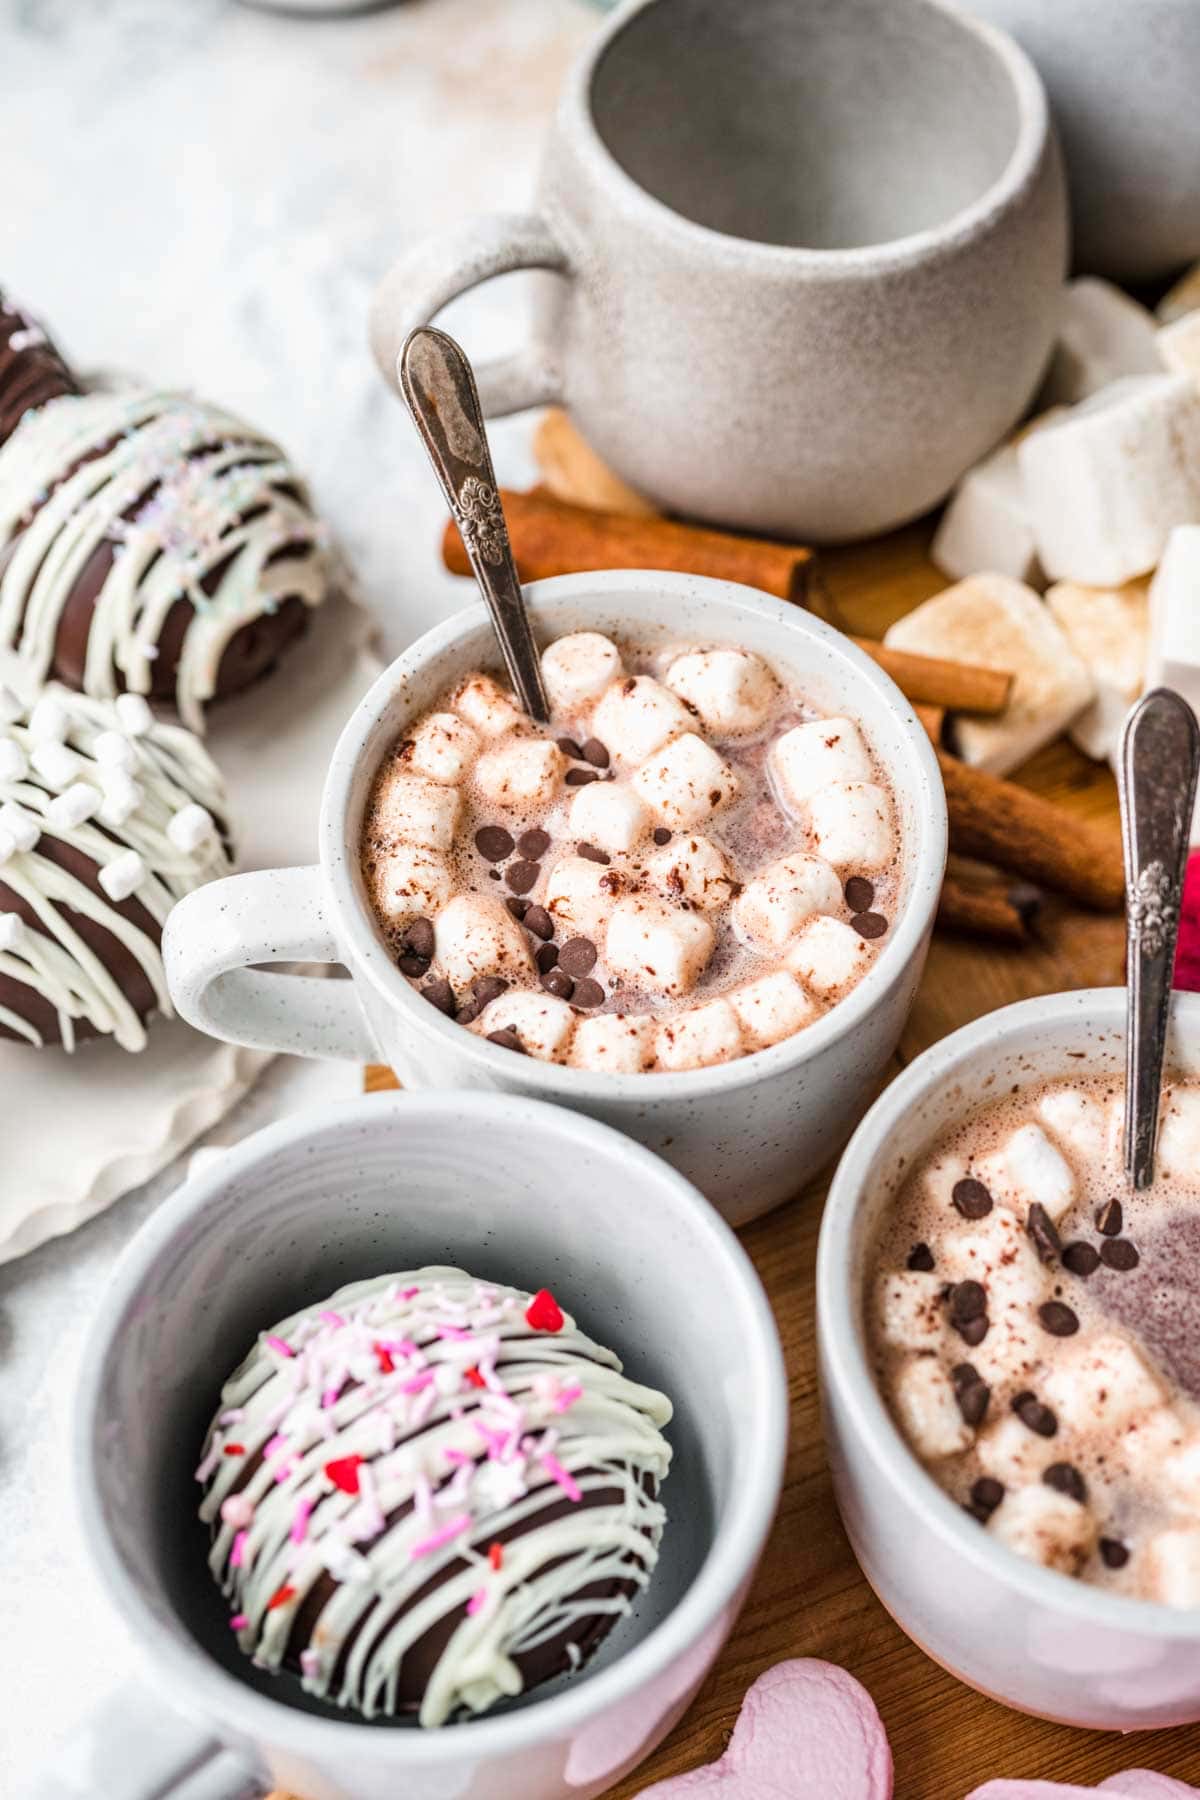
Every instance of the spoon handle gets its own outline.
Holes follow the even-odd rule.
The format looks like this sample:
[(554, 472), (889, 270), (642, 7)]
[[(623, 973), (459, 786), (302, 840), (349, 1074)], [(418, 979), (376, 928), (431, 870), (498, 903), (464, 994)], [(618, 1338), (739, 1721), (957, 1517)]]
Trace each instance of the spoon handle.
[(490, 611), (510, 679), (527, 716), (548, 723), (549, 713), (536, 645), (532, 636), (497, 487), (474, 375), (465, 353), (451, 337), (434, 327), (419, 327), (408, 336), (398, 362), (401, 389), (458, 526), (471, 565)]
[(1200, 729), (1189, 705), (1173, 690), (1158, 688), (1147, 694), (1129, 714), (1122, 733), (1118, 771), (1125, 859), (1127, 922), (1127, 1000), (1124, 1152), (1126, 1175), (1136, 1190), (1150, 1186), (1153, 1176), (1162, 1075), (1183, 881), (1200, 758)]

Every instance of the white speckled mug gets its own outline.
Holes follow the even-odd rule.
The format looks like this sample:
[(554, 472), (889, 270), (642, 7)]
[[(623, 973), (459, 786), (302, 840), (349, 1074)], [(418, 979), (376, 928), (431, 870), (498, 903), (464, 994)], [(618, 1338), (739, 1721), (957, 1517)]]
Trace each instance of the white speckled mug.
[[(200, 1028), (230, 1041), (310, 1055), (388, 1061), (405, 1087), (472, 1087), (535, 1095), (594, 1115), (656, 1150), (698, 1185), (732, 1222), (741, 1223), (793, 1194), (830, 1158), (864, 1106), (895, 1048), (921, 974), (944, 868), (947, 818), (940, 774), (927, 736), (898, 688), (851, 641), (802, 611), (749, 588), (689, 576), (621, 571), (558, 578), (525, 589), (539, 641), (583, 628), (653, 642), (733, 643), (757, 652), (825, 711), (855, 716), (894, 784), (903, 852), (897, 915), (868, 973), (841, 1003), (806, 1029), (775, 1046), (718, 1067), (678, 1073), (599, 1075), (516, 1056), (445, 1018), (405, 981), (374, 923), (363, 886), (357, 845), (369, 789), (386, 749), (410, 722), (472, 667), (497, 665), (498, 657), (484, 606), (473, 606), (428, 633), (376, 681), (341, 735), (327, 778), (320, 827), (320, 867), (235, 876), (200, 889), (174, 909), (163, 938), (169, 984), (180, 1013)], [(342, 962), (354, 984), (264, 972), (251, 966), (282, 961)]]
[[(1123, 1731), (1200, 1721), (1200, 1614), (1113, 1595), (1024, 1560), (983, 1530), (926, 1472), (903, 1439), (876, 1387), (864, 1343), (863, 1270), (877, 1219), (918, 1159), (942, 1129), (1011, 1087), (1080, 1069), (1090, 1074), (1123, 1074), (1125, 990), (1113, 988), (1040, 997), (991, 1013), (927, 1050), (897, 1079), (867, 1115), (845, 1152), (826, 1204), (817, 1259), (818, 1340), (827, 1444), (841, 1515), (865, 1575), (894, 1618), (926, 1653), (967, 1683), (1011, 1707), (1073, 1725)], [(1180, 994), (1174, 998), (1167, 1064), (1194, 1077), (1200, 1070), (1200, 996)]]
[(374, 306), (371, 339), (384, 377), (395, 386), (397, 357), (407, 332), (481, 280), (523, 267), (547, 270), (529, 348), (477, 371), (485, 408), (492, 416), (553, 401), (568, 406), (591, 444), (628, 481), (667, 511), (764, 532), (832, 542), (883, 531), (930, 508), (1017, 421), (1034, 393), (1054, 335), (1068, 240), (1063, 182), (1042, 83), (1010, 38), (932, 0), (640, 0), (602, 29), (569, 80), (546, 152), (535, 212), (478, 218), (408, 252), (383, 281)]

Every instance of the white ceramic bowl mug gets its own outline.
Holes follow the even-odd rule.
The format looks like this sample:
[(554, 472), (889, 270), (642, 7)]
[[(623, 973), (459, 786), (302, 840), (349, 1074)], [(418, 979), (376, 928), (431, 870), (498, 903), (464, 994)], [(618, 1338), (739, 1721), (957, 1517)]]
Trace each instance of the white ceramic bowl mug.
[[(239, 1800), (256, 1774), (310, 1800), (592, 1800), (647, 1755), (688, 1706), (736, 1617), (771, 1523), (781, 1483), (787, 1424), (786, 1379), (770, 1307), (745, 1252), (695, 1190), (657, 1159), (605, 1127), (535, 1101), (457, 1094), (373, 1096), (276, 1125), (247, 1140), (177, 1192), (138, 1234), (104, 1293), (84, 1359), (75, 1444), (85, 1541), (143, 1658), (148, 1691), (100, 1721), (44, 1795), (110, 1800)], [(552, 1286), (588, 1332), (618, 1351), (632, 1374), (672, 1397), (674, 1466), (663, 1493), (669, 1520), (653, 1582), (581, 1677), (561, 1680), (479, 1719), (425, 1732), (411, 1722), (366, 1723), (303, 1695), (297, 1681), (257, 1672), (233, 1641), (226, 1604), (210, 1574), (193, 1470), (223, 1382), (261, 1329), (357, 1277), (446, 1262), (518, 1287)]]
[[(1177, 1610), (1113, 1595), (1023, 1560), (984, 1530), (929, 1477), (903, 1440), (874, 1384), (864, 1343), (863, 1270), (877, 1220), (921, 1154), (943, 1128), (1017, 1084), (1075, 1072), (1124, 1074), (1124, 989), (1080, 991), (1033, 999), (986, 1016), (926, 1051), (894, 1082), (864, 1120), (845, 1152), (826, 1205), (818, 1256), (818, 1339), (827, 1443), (842, 1518), (863, 1570), (885, 1606), (917, 1645), (958, 1677), (1011, 1707), (1078, 1726), (1122, 1731), (1200, 1721), (1200, 1611)], [(1167, 1068), (1200, 1074), (1200, 995), (1174, 999)]]
[(520, 268), (545, 269), (530, 347), (477, 370), (485, 410), (493, 416), (553, 401), (568, 406), (590, 442), (624, 478), (667, 511), (768, 533), (832, 542), (883, 531), (930, 508), (1020, 418), (1037, 385), (1055, 333), (1068, 236), (1063, 182), (1044, 92), (1032, 64), (1008, 37), (931, 0), (639, 0), (600, 30), (569, 80), (545, 154), (536, 211), (478, 218), (408, 252), (384, 280), (373, 309), (372, 342), (383, 375), (395, 387), (397, 355), (407, 333), (481, 280)]
[[(481, 1087), (548, 1098), (605, 1120), (663, 1155), (700, 1187), (732, 1223), (741, 1223), (791, 1195), (831, 1157), (862, 1109), (895, 1048), (921, 974), (944, 867), (947, 819), (940, 775), (928, 738), (896, 686), (847, 639), (798, 609), (747, 588), (699, 578), (646, 572), (609, 572), (533, 584), (525, 591), (540, 642), (583, 627), (650, 642), (734, 643), (757, 652), (829, 713), (847, 712), (859, 720), (895, 788), (903, 849), (897, 914), (868, 973), (839, 1005), (802, 1032), (768, 1049), (718, 1067), (680, 1073), (599, 1075), (516, 1056), (445, 1018), (409, 986), (376, 928), (365, 896), (357, 849), (366, 800), (386, 749), (410, 722), (468, 670), (498, 662), (483, 605), (470, 608), (428, 633), (376, 681), (349, 722), (333, 755), (322, 806), (318, 868), (239, 875), (201, 889), (175, 907), (163, 942), (171, 992), (181, 1014), (203, 1030), (236, 1042), (310, 1055), (386, 1061), (405, 1087)], [(341, 962), (352, 972), (353, 985), (250, 968), (279, 961)]]

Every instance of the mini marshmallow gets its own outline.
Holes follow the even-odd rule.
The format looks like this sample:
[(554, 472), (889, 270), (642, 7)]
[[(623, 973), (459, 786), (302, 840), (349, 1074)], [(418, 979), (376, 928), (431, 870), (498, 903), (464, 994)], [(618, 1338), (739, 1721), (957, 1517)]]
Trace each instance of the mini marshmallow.
[(486, 675), (475, 674), (467, 677), (455, 692), (450, 701), (451, 708), (483, 737), (496, 737), (523, 723), (523, 716), (511, 697), (496, 682)]
[(694, 709), (708, 731), (718, 738), (751, 733), (764, 723), (775, 701), (778, 689), (774, 676), (759, 657), (740, 648), (690, 652), (675, 659), (665, 675), (665, 684)]
[(1164, 1386), (1131, 1340), (1116, 1329), (1089, 1334), (1083, 1342), (1066, 1346), (1055, 1357), (1043, 1382), (1044, 1396), (1064, 1425), (1083, 1431), (1094, 1427), (1115, 1431), (1127, 1426), (1138, 1414), (1148, 1414), (1163, 1403)]
[(540, 1060), (551, 1062), (563, 1062), (577, 1023), (575, 1012), (567, 1002), (548, 993), (516, 990), (502, 995), (487, 1006), (472, 1028), (485, 1036), (495, 1031), (510, 1030), (517, 1035), (526, 1053)]
[(1076, 1180), (1070, 1164), (1037, 1123), (1030, 1122), (1016, 1129), (1009, 1137), (1002, 1149), (1003, 1161), (1010, 1181), (1025, 1209), (1032, 1203), (1040, 1204), (1052, 1220), (1057, 1222), (1073, 1204), (1076, 1196)]
[(54, 742), (61, 743), (65, 741), (70, 729), (70, 716), (65, 705), (52, 695), (42, 695), (34, 706), (28, 720), (28, 731), (35, 744)]
[(700, 915), (675, 909), (657, 900), (639, 896), (619, 900), (613, 909), (606, 934), (605, 955), (611, 974), (636, 988), (677, 997), (690, 991), (710, 959), (716, 938), (710, 923)]
[(621, 657), (616, 645), (608, 638), (596, 632), (580, 631), (557, 639), (543, 653), (541, 663), (544, 685), (552, 707), (570, 713), (576, 712), (601, 696), (621, 672)]
[(644, 675), (616, 680), (607, 688), (592, 717), (592, 731), (605, 745), (616, 762), (628, 769), (641, 764), (674, 737), (694, 730), (695, 716), (670, 690), (650, 677)]
[(99, 884), (109, 899), (119, 903), (130, 898), (146, 879), (147, 870), (142, 858), (136, 851), (130, 850), (123, 853), (101, 868), (98, 873)]
[(648, 1068), (653, 1058), (657, 1021), (652, 1014), (629, 1015), (601, 1014), (579, 1020), (570, 1049), (569, 1060), (572, 1066), (597, 1073), (639, 1073)]
[(24, 716), (25, 708), (20, 696), (7, 684), (0, 683), (0, 724), (14, 724)]
[(480, 756), (474, 767), (474, 780), (480, 793), (493, 804), (505, 810), (524, 810), (545, 807), (553, 799), (563, 773), (565, 758), (555, 743), (545, 739), (517, 739)]
[(976, 1439), (976, 1454), (981, 1470), (1002, 1482), (1006, 1488), (1021, 1489), (1027, 1484), (1038, 1482), (1044, 1469), (1053, 1461), (1056, 1454), (1046, 1439), (1031, 1431), (1015, 1413), (1006, 1410), (993, 1412)]
[(1149, 641), (1149, 604), (1147, 583), (1137, 580), (1117, 589), (1100, 589), (1067, 582), (1055, 584), (1046, 594), (1046, 604), (1094, 682), (1095, 698), (1068, 728), (1071, 739), (1083, 753), (1100, 762), (1114, 757), (1125, 715), (1142, 690)]
[(1013, 1307), (1026, 1315), (1047, 1296), (1049, 1277), (1025, 1231), (1024, 1220), (1001, 1206), (982, 1218), (947, 1234), (939, 1250), (938, 1267), (946, 1278), (958, 1282), (969, 1278), (980, 1282), (987, 1290), (989, 1314), (998, 1318), (1002, 1310)]
[(800, 812), (806, 803), (821, 789), (835, 783), (870, 781), (874, 775), (870, 757), (857, 725), (849, 719), (837, 716), (801, 724), (782, 734), (771, 747), (767, 761), (782, 802), (794, 812)]
[(815, 1015), (815, 1008), (794, 976), (783, 970), (776, 970), (730, 993), (728, 999), (740, 1022), (747, 1045), (753, 1050), (768, 1047), (792, 1035), (811, 1021)]
[(99, 816), (102, 823), (110, 827), (119, 827), (128, 821), (138, 809), (144, 797), (142, 787), (123, 769), (113, 768), (102, 770), (103, 794), (99, 810)]
[(207, 809), (196, 803), (189, 803), (175, 812), (167, 823), (167, 836), (171, 843), (186, 855), (193, 855), (216, 834), (216, 823)]
[(1173, 373), (1183, 374), (1195, 383), (1200, 382), (1200, 314), (1194, 311), (1159, 329), (1158, 345), (1163, 364)]
[(478, 733), (460, 717), (450, 712), (438, 712), (424, 718), (412, 735), (406, 757), (406, 766), (409, 771), (445, 785), (457, 785), (465, 779), (479, 752), (480, 740)]
[(1200, 307), (1200, 262), (1191, 266), (1172, 286), (1159, 302), (1155, 310), (1160, 323), (1167, 324), (1186, 315)]
[(395, 929), (419, 917), (431, 917), (447, 904), (453, 893), (454, 882), (449, 863), (443, 855), (419, 846), (399, 845), (379, 856), (370, 883), (374, 906), (385, 923)]
[(1146, 668), (1146, 687), (1163, 685), (1177, 690), (1195, 710), (1200, 706), (1200, 607), (1196, 601), (1200, 590), (1200, 525), (1180, 525), (1171, 532), (1164, 555), (1149, 589), (1149, 639)]
[(670, 828), (683, 829), (699, 826), (736, 795), (738, 783), (733, 770), (703, 738), (691, 732), (677, 737), (640, 766), (632, 777), (633, 787), (655, 814)]
[(636, 792), (625, 784), (597, 781), (576, 790), (569, 812), (569, 830), (577, 840), (597, 847), (611, 854), (626, 854), (633, 851), (650, 827), (650, 814)]
[[(645, 863), (646, 872), (653, 885), (670, 901), (707, 911), (721, 906), (729, 899), (734, 883), (727, 858), (722, 850), (708, 838), (698, 833), (683, 832), (673, 835), (669, 843), (655, 849)], [(598, 791), (594, 787), (583, 791), (587, 793)]]
[(1063, 419), (1023, 440), (1019, 452), (1022, 477), (1043, 568), (1051, 579), (1067, 579), (1103, 587), (1116, 587), (1156, 566), (1173, 526), (1200, 520), (1200, 389), (1186, 376), (1166, 374), (1121, 380), (1077, 406)]
[(1172, 1506), (1194, 1517), (1200, 1514), (1200, 1437), (1189, 1436), (1177, 1448), (1164, 1458), (1158, 1484)]
[(1163, 367), (1155, 318), (1148, 310), (1111, 283), (1091, 276), (1067, 282), (1061, 294), (1058, 338), (1041, 396), (1046, 403), (1072, 406), (1123, 377), (1160, 374)]
[(785, 954), (785, 965), (812, 992), (824, 998), (834, 994), (859, 976), (871, 960), (871, 951), (866, 941), (848, 923), (827, 915), (818, 915), (805, 923)]
[(808, 822), (814, 847), (819, 856), (839, 871), (876, 871), (888, 863), (896, 852), (892, 834), (890, 801), (885, 790), (871, 782), (832, 784), (820, 791), (809, 801)]
[(88, 783), (79, 782), (71, 785), (53, 799), (46, 808), (45, 816), (48, 824), (56, 830), (73, 830), (99, 812), (102, 801), (102, 794)]
[(60, 791), (69, 786), (84, 766), (84, 760), (78, 753), (62, 743), (53, 740), (36, 744), (29, 759), (35, 772), (48, 787)]
[(983, 574), (960, 582), (918, 606), (888, 630), (884, 640), (888, 647), (1010, 671), (1014, 677), (1008, 708), (996, 718), (960, 717), (955, 721), (956, 745), (964, 761), (1001, 775), (1010, 771), (1061, 732), (1094, 698), (1093, 680), (1059, 625), (1032, 589), (1003, 575)]
[(41, 833), (40, 821), (34, 814), (15, 802), (9, 801), (0, 806), (0, 830), (11, 839), (15, 850), (19, 852), (28, 852), (33, 850)]
[(0, 782), (15, 784), (24, 780), (28, 773), (28, 757), (14, 738), (0, 737)]
[[(1200, 1166), (1200, 1087), (1191, 1084), (1183, 1086), (1168, 1086), (1162, 1102), (1156, 1153), (1157, 1163), (1156, 1178), (1163, 1181), (1173, 1179), (1192, 1180)], [(0, 824), (5, 823), (0, 812)]]
[(1200, 1607), (1200, 1527), (1170, 1529), (1159, 1532), (1148, 1540), (1142, 1553), (1142, 1569), (1154, 1598), (1163, 1604), (1183, 1608)]
[(117, 696), (114, 703), (116, 713), (121, 730), (132, 739), (146, 735), (154, 728), (155, 717), (147, 701), (143, 696), (127, 692)]
[(612, 903), (612, 894), (601, 885), (607, 874), (605, 866), (579, 856), (568, 856), (559, 860), (550, 872), (543, 903), (560, 929), (567, 926), (579, 934), (596, 938), (602, 934)]
[(943, 1299), (945, 1280), (939, 1273), (905, 1269), (889, 1271), (878, 1276), (876, 1283), (874, 1314), (883, 1343), (895, 1348), (917, 1351), (937, 1349), (943, 1342), (946, 1332)]
[(530, 983), (534, 980), (533, 962), (524, 932), (500, 900), (464, 893), (450, 900), (435, 917), (435, 956), (444, 974), (456, 991), (467, 990), (478, 978), (490, 975)]
[(965, 1421), (957, 1403), (952, 1380), (933, 1356), (916, 1356), (901, 1366), (892, 1382), (892, 1400), (901, 1429), (918, 1455), (925, 1459), (939, 1459), (967, 1451), (974, 1438), (974, 1431)]
[(1068, 1574), (1076, 1574), (1093, 1547), (1096, 1536), (1096, 1527), (1087, 1509), (1076, 1501), (1039, 1481), (1006, 1494), (1001, 1504), (992, 1515), (987, 1527), (994, 1537), (1018, 1554), (1043, 1566)]
[(97, 734), (91, 746), (91, 753), (97, 763), (108, 769), (131, 771), (138, 765), (138, 754), (134, 744), (126, 735), (114, 730), (106, 730)]
[(460, 792), (423, 777), (401, 775), (391, 777), (381, 786), (375, 803), (374, 822), (382, 837), (447, 852), (453, 848), (455, 831), (463, 802)]
[(928, 555), (936, 566), (955, 581), (981, 573), (998, 573), (1038, 586), (1041, 572), (1020, 476), (1016, 441), (1004, 444), (963, 476), (938, 524)]
[(742, 1034), (738, 1017), (729, 1001), (722, 998), (671, 1015), (659, 1021), (655, 1042), (658, 1067), (668, 1071), (686, 1070), (717, 1065), (737, 1057), (742, 1049)]
[(1120, 1133), (1122, 1109), (1120, 1104), (1107, 1104), (1094, 1094), (1066, 1086), (1046, 1090), (1039, 1098), (1036, 1109), (1040, 1119), (1057, 1141), (1069, 1152), (1084, 1161), (1099, 1160), (1112, 1152)]
[(812, 915), (832, 912), (842, 901), (841, 885), (832, 867), (824, 859), (801, 852), (776, 861), (757, 873), (734, 903), (733, 914), (737, 928), (754, 946), (781, 952)]
[(28, 929), (20, 915), (13, 911), (2, 911), (0, 915), (0, 953), (20, 954), (28, 948)]

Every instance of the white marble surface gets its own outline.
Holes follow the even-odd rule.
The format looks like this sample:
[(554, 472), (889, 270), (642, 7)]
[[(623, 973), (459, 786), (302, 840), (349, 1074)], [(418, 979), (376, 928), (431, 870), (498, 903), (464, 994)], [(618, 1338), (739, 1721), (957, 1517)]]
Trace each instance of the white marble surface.
[[(253, 11), (230, 0), (0, 0), (0, 167), (5, 171), (0, 278), (45, 318), (79, 367), (119, 367), (208, 393), (276, 433), (299, 461), (353, 558), (391, 654), (467, 598), (436, 561), (442, 509), (410, 426), (375, 374), (365, 348), (365, 313), (373, 283), (404, 245), (472, 211), (519, 208), (528, 203), (541, 133), (567, 62), (597, 24), (585, 0), (418, 0), (358, 18), (314, 20)], [(182, 1177), (174, 1169), (76, 1234), (0, 1271), (0, 1579), (5, 1599), (0, 1661), (0, 1794), (18, 1800), (67, 1727), (132, 1666), (133, 1650), (80, 1556), (65, 1456), (72, 1370), (95, 1294), (123, 1243)], [(279, 1063), (211, 1140), (225, 1143), (321, 1096), (352, 1092), (357, 1074)], [(445, 317), (474, 354), (515, 342), (524, 320), (520, 278), (508, 278), (457, 304)], [(493, 438), (501, 480), (528, 476), (528, 420), (499, 424)]]

